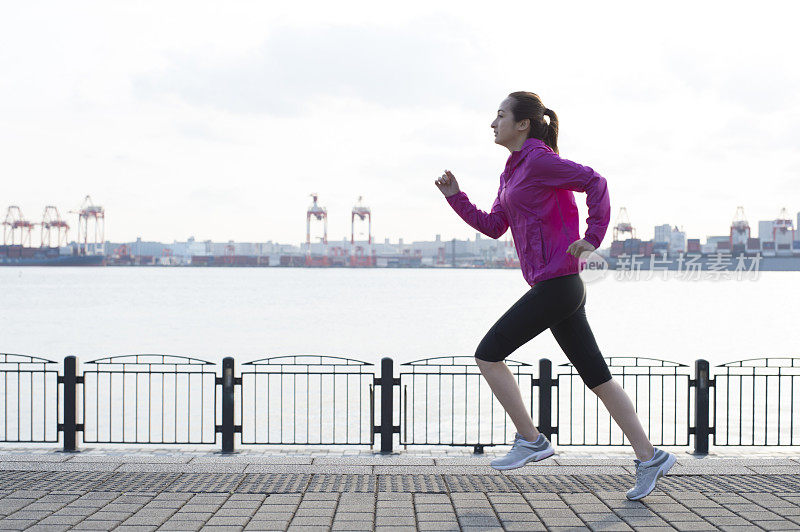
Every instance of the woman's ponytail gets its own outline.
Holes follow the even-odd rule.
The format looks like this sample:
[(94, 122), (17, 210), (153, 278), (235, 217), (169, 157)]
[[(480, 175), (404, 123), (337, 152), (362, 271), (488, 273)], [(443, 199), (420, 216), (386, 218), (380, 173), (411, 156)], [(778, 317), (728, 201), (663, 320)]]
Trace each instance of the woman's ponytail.
[(558, 119), (555, 112), (546, 108), (543, 114), (549, 117), (549, 121), (545, 128), (545, 131), (542, 140), (556, 153), (558, 153), (557, 143), (558, 131)]
[[(541, 100), (537, 94), (525, 91), (519, 91), (508, 94), (514, 101), (511, 110), (515, 121), (519, 122), (527, 118), (530, 122), (530, 128), (528, 134), (528, 138), (536, 138), (542, 141), (556, 153), (558, 153), (557, 141), (558, 131), (558, 119), (556, 113), (549, 109), (545, 108)], [(544, 117), (549, 117), (549, 123)]]

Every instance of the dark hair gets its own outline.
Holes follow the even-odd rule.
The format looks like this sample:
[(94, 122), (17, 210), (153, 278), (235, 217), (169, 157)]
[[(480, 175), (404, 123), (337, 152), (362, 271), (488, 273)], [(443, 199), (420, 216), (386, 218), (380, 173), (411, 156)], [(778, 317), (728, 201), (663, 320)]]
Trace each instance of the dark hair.
[[(516, 122), (522, 121), (526, 118), (530, 120), (530, 128), (528, 134), (528, 138), (536, 138), (543, 141), (547, 145), (556, 153), (558, 153), (557, 143), (558, 129), (558, 119), (555, 112), (545, 107), (537, 94), (525, 91), (516, 91), (508, 95), (514, 102), (511, 109), (512, 114)], [(545, 115), (549, 117), (549, 123), (543, 119)]]

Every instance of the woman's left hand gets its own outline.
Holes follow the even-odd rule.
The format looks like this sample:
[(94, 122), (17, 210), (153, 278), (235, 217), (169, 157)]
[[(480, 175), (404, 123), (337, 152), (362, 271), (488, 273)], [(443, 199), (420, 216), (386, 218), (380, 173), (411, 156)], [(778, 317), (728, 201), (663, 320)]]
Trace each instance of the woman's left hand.
[(581, 239), (574, 242), (568, 247), (567, 252), (579, 258), (585, 252), (593, 252), (596, 248), (591, 244), (583, 239)]

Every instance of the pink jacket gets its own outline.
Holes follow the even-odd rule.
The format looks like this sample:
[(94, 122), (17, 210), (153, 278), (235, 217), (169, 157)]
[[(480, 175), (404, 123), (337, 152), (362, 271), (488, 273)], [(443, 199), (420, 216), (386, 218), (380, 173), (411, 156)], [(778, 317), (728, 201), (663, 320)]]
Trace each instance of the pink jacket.
[(606, 179), (590, 168), (560, 157), (540, 139), (527, 139), (519, 151), (512, 152), (501, 175), (498, 194), (489, 213), (480, 210), (471, 202), (463, 191), (445, 198), (457, 214), (471, 226), (485, 235), (496, 239), (502, 236), (510, 226), (524, 278), (531, 287), (537, 282), (556, 277), (579, 272), (579, 259), (566, 251), (570, 244), (580, 239), (578, 213), (573, 191), (587, 192), (588, 226), (584, 239), (596, 248), (600, 246), (610, 221), (610, 203)]

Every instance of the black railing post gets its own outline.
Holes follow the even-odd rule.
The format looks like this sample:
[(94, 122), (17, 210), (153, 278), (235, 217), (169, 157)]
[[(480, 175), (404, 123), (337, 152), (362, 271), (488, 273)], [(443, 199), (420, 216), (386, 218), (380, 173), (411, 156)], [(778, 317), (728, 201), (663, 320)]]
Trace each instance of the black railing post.
[(234, 388), (235, 384), (234, 373), (234, 359), (231, 357), (225, 357), (222, 362), (222, 424), (221, 429), (222, 435), (222, 453), (234, 453), (234, 435), (235, 431), (234, 420)]
[(695, 425), (694, 429), (695, 445), (694, 454), (701, 455), (707, 455), (709, 448), (710, 420), (710, 395), (709, 391), (710, 385), (710, 366), (708, 361), (700, 359), (696, 360), (695, 369)]
[(67, 356), (64, 360), (64, 370), (63, 383), (64, 403), (63, 424), (62, 428), (64, 441), (63, 452), (76, 452), (77, 418), (77, 360), (75, 356)]
[(381, 394), (381, 414), (380, 423), (381, 445), (381, 453), (391, 453), (392, 449), (394, 428), (393, 421), (393, 388), (394, 384), (393, 365), (393, 359), (384, 356), (381, 361), (381, 374), (380, 378)]
[(555, 431), (552, 425), (552, 391), (553, 387), (552, 372), (552, 362), (548, 359), (544, 358), (539, 360), (539, 376), (538, 380), (539, 392), (539, 424), (538, 429), (546, 438), (551, 439), (552, 435)]

